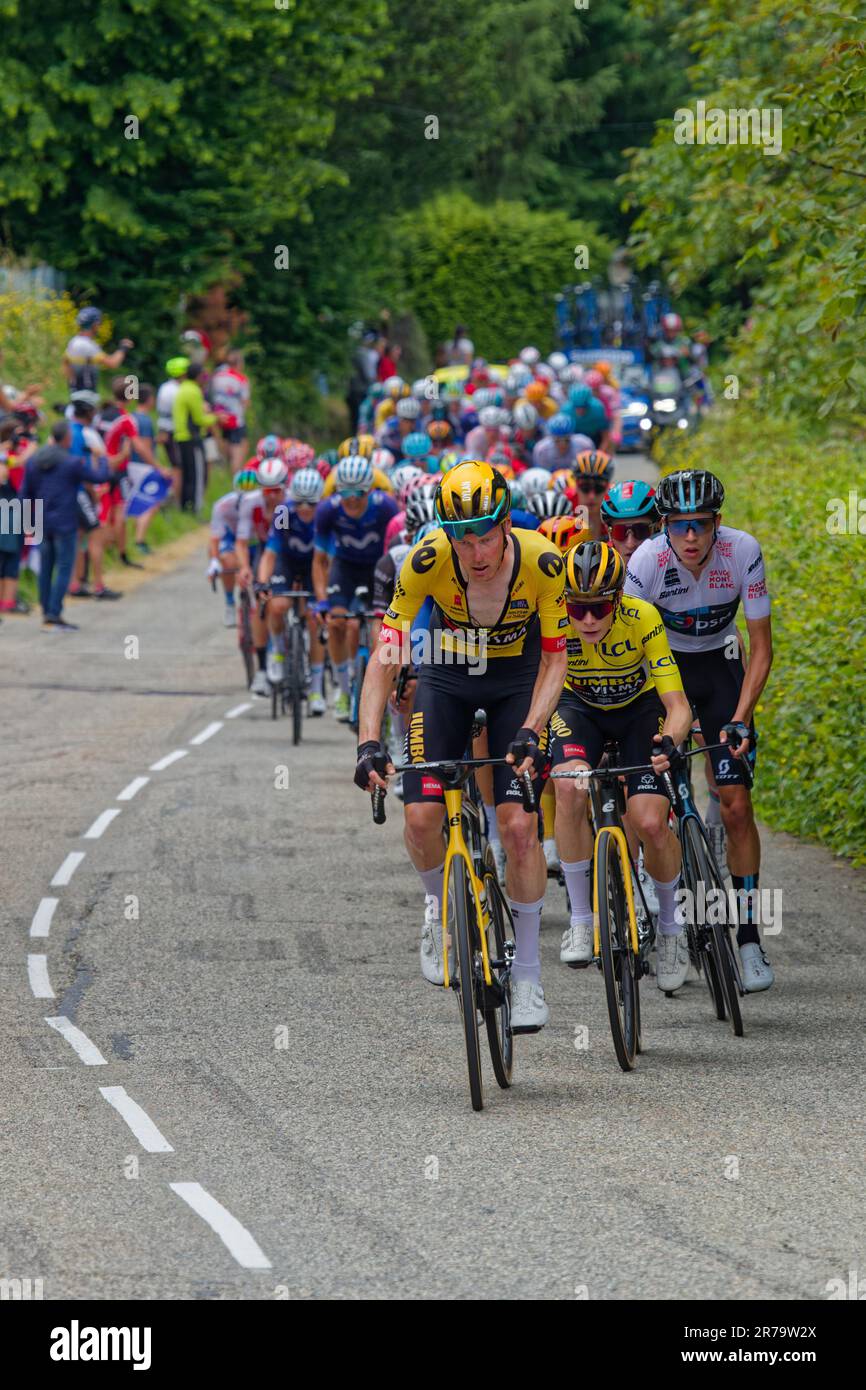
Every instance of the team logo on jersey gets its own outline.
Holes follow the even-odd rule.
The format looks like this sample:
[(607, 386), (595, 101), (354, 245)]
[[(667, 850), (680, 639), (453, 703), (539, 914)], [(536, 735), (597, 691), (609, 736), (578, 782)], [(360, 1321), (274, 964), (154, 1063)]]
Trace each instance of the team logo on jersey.
[(437, 556), (437, 552), (435, 547), (431, 545), (423, 545), (412, 553), (411, 560), (412, 568), (416, 573), (421, 574), (427, 573), (433, 566), (436, 562)]
[(644, 586), (643, 582), (629, 569), (627, 572), (627, 582), (632, 584), (642, 590)]
[(509, 607), (513, 610), (527, 610), (529, 606), (527, 600), (512, 600)]
[(666, 571), (663, 580), (663, 585), (675, 585), (680, 583), (680, 578), (678, 570), (675, 566), (670, 566)]
[(552, 578), (559, 576), (563, 571), (563, 562), (560, 556), (553, 552), (543, 552), (538, 558), (538, 564), (539, 568), (547, 577)]
[(731, 589), (734, 587), (731, 573), (723, 568), (709, 571), (708, 578), (708, 589), (712, 590), (727, 589)]
[(748, 567), (746, 573), (751, 574), (758, 566), (762, 564), (763, 560), (762, 552), (759, 552), (756, 558)]

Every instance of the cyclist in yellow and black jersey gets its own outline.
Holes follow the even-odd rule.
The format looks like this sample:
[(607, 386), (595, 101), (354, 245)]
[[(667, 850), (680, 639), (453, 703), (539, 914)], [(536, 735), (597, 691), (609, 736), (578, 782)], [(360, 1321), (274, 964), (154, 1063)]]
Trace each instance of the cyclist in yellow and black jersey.
[[(693, 718), (659, 613), (651, 604), (622, 596), (626, 568), (620, 555), (605, 542), (590, 540), (566, 552), (566, 603), (570, 624), (567, 680), (557, 709), (551, 719), (553, 769), (572, 770), (598, 766), (606, 740), (618, 741), (623, 766), (652, 763), (655, 771), (627, 776), (629, 823), (644, 845), (644, 863), (655, 887), (659, 903), (657, 984), (666, 992), (681, 986), (689, 963), (684, 930), (675, 920), (675, 894), (680, 875), (680, 844), (668, 824), (669, 803), (657, 776), (669, 767), (668, 756), (687, 735)], [(556, 780), (556, 840), (571, 907), (570, 926), (563, 935), (559, 959), (571, 965), (588, 964), (592, 958), (593, 922), (590, 894), (591, 829), (586, 814), (587, 790), (573, 780)]]

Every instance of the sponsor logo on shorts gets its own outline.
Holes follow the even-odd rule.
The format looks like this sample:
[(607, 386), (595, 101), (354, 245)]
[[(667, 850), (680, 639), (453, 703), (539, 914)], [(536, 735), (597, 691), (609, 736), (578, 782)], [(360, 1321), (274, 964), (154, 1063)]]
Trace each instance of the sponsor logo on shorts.
[(562, 752), (565, 758), (569, 759), (580, 758), (587, 759), (587, 754), (584, 746), (576, 743), (565, 743), (562, 748)]
[(655, 790), (656, 785), (654, 775), (647, 773), (641, 775), (637, 790), (644, 789), (648, 789)]
[(421, 790), (423, 796), (427, 796), (438, 797), (442, 792), (441, 784), (434, 778), (430, 776), (422, 776), (422, 783)]

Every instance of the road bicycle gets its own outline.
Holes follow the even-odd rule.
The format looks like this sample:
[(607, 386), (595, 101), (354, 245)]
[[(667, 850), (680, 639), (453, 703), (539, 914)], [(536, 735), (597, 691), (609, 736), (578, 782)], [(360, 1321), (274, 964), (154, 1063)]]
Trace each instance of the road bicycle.
[[(465, 759), (402, 764), (396, 772), (414, 771), (434, 775), (443, 787), (447, 828), (442, 907), (442, 946), (445, 988), (454, 991), (458, 1002), (466, 1051), (471, 1105), (476, 1112), (483, 1108), (480, 1026), (485, 1028), (495, 1079), (502, 1090), (511, 1086), (513, 1071), (513, 1034), (511, 1024), (511, 972), (514, 955), (513, 920), (497, 876), (493, 855), (483, 830), (482, 805), (474, 775), (476, 767), (506, 765), (507, 759)], [(372, 794), (373, 819), (378, 825), (385, 822), (384, 792), (378, 787)], [(531, 813), (537, 809), (529, 773), (521, 781), (524, 809)]]
[[(255, 644), (253, 639), (251, 619), (251, 597), (248, 588), (240, 586), (237, 607), (237, 626), (238, 644), (244, 667), (247, 688), (249, 689), (255, 676), (256, 666)], [(217, 576), (211, 576), (211, 590), (217, 592)]]
[[(284, 615), (283, 638), (284, 668), (281, 683), (271, 683), (271, 719), (276, 719), (279, 713), (291, 713), (293, 746), (300, 743), (303, 730), (304, 702), (308, 699), (309, 687), (306, 620), (300, 611), (300, 603), (316, 597), (310, 591), (288, 590), (284, 596), (289, 599), (289, 607)], [(265, 603), (262, 596), (271, 593), (270, 585), (256, 585), (256, 591), (259, 596), (259, 615), (264, 618)]]

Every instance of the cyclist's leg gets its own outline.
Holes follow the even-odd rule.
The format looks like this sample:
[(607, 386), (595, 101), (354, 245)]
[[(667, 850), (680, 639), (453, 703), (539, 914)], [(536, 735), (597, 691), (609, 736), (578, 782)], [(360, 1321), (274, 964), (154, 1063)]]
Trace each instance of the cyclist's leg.
[[(587, 814), (588, 790), (573, 780), (556, 778), (553, 783), (557, 805), (556, 840), (570, 905), (570, 923), (561, 942), (560, 959), (569, 964), (588, 963), (592, 958), (592, 938), (591, 863), (593, 843), (592, 830)], [(603, 750), (604, 736), (597, 723), (595, 714), (575, 699), (564, 695), (551, 720), (553, 771), (572, 771), (597, 765)]]

